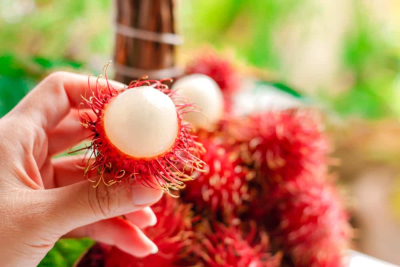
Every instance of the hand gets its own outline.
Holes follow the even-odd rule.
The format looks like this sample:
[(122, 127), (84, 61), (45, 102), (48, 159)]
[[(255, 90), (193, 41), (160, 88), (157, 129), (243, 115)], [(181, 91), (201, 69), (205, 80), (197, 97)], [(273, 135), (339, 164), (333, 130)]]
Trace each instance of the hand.
[[(0, 120), (0, 266), (36, 266), (60, 237), (90, 237), (98, 241), (119, 247), (122, 250), (135, 256), (144, 256), (158, 251), (156, 245), (143, 234), (139, 229), (156, 224), (156, 218), (149, 206), (161, 199), (162, 191), (140, 187), (134, 187), (129, 191), (124, 188), (108, 187), (101, 183), (96, 189), (83, 175), (83, 171), (75, 166), (82, 163), (82, 158), (77, 156), (62, 157), (55, 159), (51, 157), (70, 148), (91, 134), (80, 125), (77, 110), (81, 102), (81, 95), (85, 95), (88, 85), (87, 77), (69, 73), (59, 72), (49, 76), (31, 92), (8, 114)], [(122, 84), (114, 83), (114, 88), (121, 88)], [(95, 77), (90, 82), (95, 84)], [(124, 220), (120, 215), (126, 215)]]

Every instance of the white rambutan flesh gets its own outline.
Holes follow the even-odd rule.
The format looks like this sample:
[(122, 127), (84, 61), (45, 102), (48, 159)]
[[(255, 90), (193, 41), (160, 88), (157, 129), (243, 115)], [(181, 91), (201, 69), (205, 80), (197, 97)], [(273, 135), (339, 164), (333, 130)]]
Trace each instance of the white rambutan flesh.
[(136, 158), (152, 158), (165, 153), (173, 146), (178, 134), (178, 120), (176, 107), (170, 97), (159, 90), (148, 86), (141, 86), (121, 93), (106, 106), (103, 120), (105, 132), (110, 142), (118, 149), (129, 156)]
[(195, 128), (210, 129), (221, 119), (223, 115), (224, 103), (223, 96), (219, 87), (215, 81), (206, 75), (200, 74), (191, 74), (180, 79), (174, 84), (172, 89), (176, 90), (181, 95), (189, 99), (200, 112), (192, 112), (185, 114), (184, 119), (192, 124)]

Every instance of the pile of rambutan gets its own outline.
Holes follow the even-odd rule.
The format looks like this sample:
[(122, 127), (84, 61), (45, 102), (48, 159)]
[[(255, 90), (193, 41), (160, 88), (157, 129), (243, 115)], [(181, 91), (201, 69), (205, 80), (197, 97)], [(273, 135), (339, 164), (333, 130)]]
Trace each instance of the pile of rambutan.
[[(89, 157), (86, 169), (87, 175), (97, 168), (97, 181), (102, 180), (112, 186), (136, 184), (164, 190), (171, 193), (152, 206), (158, 221), (156, 225), (142, 230), (158, 246), (159, 252), (143, 258), (136, 258), (114, 247), (96, 244), (82, 257), (78, 266), (208, 266), (261, 267), (290, 266), (335, 267), (346, 266), (345, 253), (352, 235), (347, 214), (329, 172), (330, 141), (325, 132), (319, 112), (310, 108), (269, 111), (244, 117), (233, 117), (224, 107), (238, 88), (238, 73), (231, 63), (214, 55), (208, 55), (189, 64), (187, 70), (188, 75), (177, 82), (170, 90), (160, 82), (140, 80), (121, 90), (113, 89), (110, 84), (93, 89), (93, 95), (86, 98), (86, 102), (94, 111), (96, 118), (83, 114), (83, 125), (93, 130), (93, 139), (89, 147)], [(147, 143), (151, 148), (136, 149), (125, 140), (127, 136), (109, 129), (106, 124), (127, 126), (133, 131), (144, 126), (149, 142), (139, 133), (133, 133), (132, 138), (140, 138), (133, 144)], [(118, 108), (124, 105), (123, 95), (132, 94), (126, 101), (137, 104), (122, 122), (112, 122), (106, 117), (119, 113)], [(161, 98), (155, 101), (154, 108), (151, 102), (157, 97)], [(162, 135), (148, 131), (161, 131)], [(162, 124), (153, 127), (153, 122)], [(139, 100), (133, 94), (136, 90)], [(158, 142), (154, 147), (150, 142)], [(174, 194), (169, 191), (177, 189)]]

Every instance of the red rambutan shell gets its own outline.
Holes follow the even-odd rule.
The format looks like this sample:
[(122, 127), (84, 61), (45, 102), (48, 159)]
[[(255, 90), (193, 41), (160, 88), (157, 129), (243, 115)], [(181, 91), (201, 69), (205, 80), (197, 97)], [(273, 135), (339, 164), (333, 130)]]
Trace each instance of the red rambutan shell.
[(114, 247), (111, 250), (107, 255), (105, 262), (105, 267), (126, 267), (169, 266), (191, 266), (188, 262), (190, 259), (190, 254), (192, 250), (191, 246), (193, 239), (191, 205), (180, 203), (178, 199), (173, 198), (169, 196), (164, 196), (159, 202), (152, 206), (152, 208), (157, 218), (157, 223), (155, 226), (146, 228), (143, 231), (157, 246), (159, 250), (157, 254), (150, 255), (143, 258), (136, 258)]
[(285, 110), (283, 111), (271, 111), (259, 114), (252, 115), (247, 118), (239, 119), (232, 123), (231, 132), (236, 137), (244, 142), (242, 157), (245, 162), (255, 166), (259, 173), (271, 183), (278, 183), (282, 181), (290, 181), (304, 174), (315, 177), (323, 176), (327, 169), (328, 155), (330, 148), (329, 142), (323, 131), (322, 125), (316, 112), (309, 110)]
[[(94, 88), (89, 88), (90, 96), (84, 98), (84, 103), (92, 109), (96, 116), (94, 119), (87, 113), (81, 112), (81, 121), (83, 126), (93, 131), (93, 138), (89, 146), (84, 148), (88, 150), (88, 155), (87, 164), (85, 168), (85, 175), (92, 174), (96, 169), (100, 177), (95, 181), (96, 185), (102, 181), (107, 184), (120, 183), (124, 182), (126, 185), (134, 183), (153, 188), (162, 189), (168, 192), (169, 189), (178, 189), (183, 187), (183, 182), (191, 178), (182, 169), (193, 169), (200, 170), (203, 166), (202, 161), (198, 158), (202, 149), (201, 144), (198, 143), (190, 125), (182, 120), (182, 114), (186, 113), (192, 110), (192, 105), (185, 100), (159, 81), (148, 81), (140, 80), (132, 82), (128, 87), (122, 90), (115, 90), (106, 78), (106, 85), (101, 85), (99, 80)], [(111, 100), (117, 96), (122, 92), (128, 90), (132, 90), (143, 85), (147, 85), (159, 90), (176, 101), (177, 118), (179, 127), (177, 136), (172, 147), (160, 155), (150, 158), (135, 158), (120, 151), (108, 138), (104, 128), (103, 114)], [(107, 181), (104, 174), (110, 174), (111, 177)]]
[(186, 66), (186, 74), (193, 74), (198, 73), (206, 75), (212, 78), (219, 86), (222, 92), (228, 101), (239, 88), (240, 84), (240, 77), (238, 72), (232, 63), (227, 59), (219, 55), (215, 52), (207, 51), (197, 57)]
[(285, 186), (275, 187), (268, 197), (270, 205), (274, 208), (266, 215), (265, 220), (275, 221), (277, 224), (271, 231), (274, 240), (283, 245), (284, 249), (291, 258), (295, 266), (326, 267), (335, 267), (344, 266), (343, 255), (351, 237), (351, 229), (348, 222), (348, 216), (343, 207), (336, 191), (332, 185), (328, 183), (324, 183), (310, 179), (300, 179), (294, 182), (289, 182)]
[[(280, 252), (274, 255), (270, 252), (269, 239), (266, 233), (258, 230), (254, 224), (250, 224), (250, 230), (246, 232), (241, 231), (238, 226), (232, 226), (228, 227), (221, 224), (214, 224), (212, 229), (207, 229), (203, 232), (197, 234), (197, 239), (198, 243), (195, 247), (195, 254), (205, 266), (216, 267), (275, 267), (280, 266), (281, 258)], [(209, 228), (208, 223), (207, 222), (205, 228)]]
[(239, 157), (239, 152), (238, 147), (228, 142), (228, 138), (224, 135), (200, 134), (202, 144), (206, 151), (201, 157), (206, 166), (202, 172), (196, 172), (194, 180), (186, 183), (186, 187), (182, 192), (182, 198), (187, 202), (193, 203), (197, 211), (208, 210), (212, 212), (222, 212), (223, 215), (236, 215), (243, 206), (243, 202), (248, 199), (248, 193), (247, 180), (252, 179), (252, 174), (242, 163)]

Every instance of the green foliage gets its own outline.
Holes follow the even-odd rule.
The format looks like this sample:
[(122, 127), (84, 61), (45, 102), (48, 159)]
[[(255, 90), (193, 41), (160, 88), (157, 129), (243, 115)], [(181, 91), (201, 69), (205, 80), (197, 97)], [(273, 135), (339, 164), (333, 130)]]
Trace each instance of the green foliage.
[(54, 266), (61, 267), (71, 267), (78, 260), (81, 255), (89, 249), (95, 242), (90, 239), (60, 239), (55, 245), (53, 249), (49, 251), (49, 252), (39, 265), (39, 267), (50, 267)]
[(11, 54), (0, 56), (0, 118), (10, 111), (38, 82), (43, 76), (55, 69), (78, 69), (82, 67), (82, 63), (70, 61), (63, 59), (52, 60), (42, 57), (34, 56), (23, 58)]
[(377, 25), (373, 24), (365, 8), (359, 0), (353, 0), (355, 13), (355, 22), (344, 45), (343, 56), (343, 62), (354, 78), (354, 82), (352, 88), (335, 99), (333, 99), (333, 105), (338, 112), (344, 115), (358, 115), (367, 118), (376, 119), (388, 116), (400, 115), (397, 107), (399, 98), (394, 90), (393, 83), (400, 69), (395, 63), (395, 56), (385, 35)]
[(250, 1), (240, 0), (201, 0), (197, 1), (188, 1), (182, 2), (182, 8), (181, 21), (185, 21), (182, 26), (184, 35), (189, 45), (194, 45), (200, 42), (205, 42), (210, 43), (217, 47), (229, 47), (234, 48), (238, 56), (244, 59), (253, 65), (258, 67), (279, 68), (279, 61), (276, 55), (276, 48), (274, 42), (274, 35), (279, 28), (279, 23), (285, 19), (303, 3), (308, 0), (297, 1), (299, 0), (254, 0)]
[[(41, 0), (31, 1), (36, 5), (30, 9), (25, 9), (21, 2), (28, 2), (30, 1), (12, 0), (5, 0), (0, 2), (0, 9), (5, 10), (9, 9), (8, 15), (3, 17), (3, 21), (0, 13), (0, 53), (6, 53), (17, 54), (20, 56), (29, 56), (34, 55), (50, 59), (67, 59), (71, 61), (86, 61), (95, 53), (106, 54), (110, 54), (112, 47), (112, 36), (111, 19), (112, 13), (110, 12), (113, 2), (108, 0), (89, 0), (81, 1), (59, 0)], [(16, 7), (14, 12), (10, 6)]]

